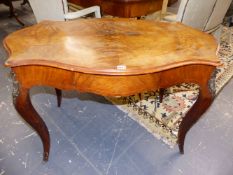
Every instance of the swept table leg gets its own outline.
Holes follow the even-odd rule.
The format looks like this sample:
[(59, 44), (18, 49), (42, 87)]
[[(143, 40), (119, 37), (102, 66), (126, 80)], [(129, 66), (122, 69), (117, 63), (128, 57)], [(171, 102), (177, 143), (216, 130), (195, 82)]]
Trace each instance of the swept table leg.
[(43, 156), (44, 161), (47, 161), (49, 156), (50, 144), (50, 138), (48, 130), (46, 125), (39, 115), (36, 111), (31, 103), (29, 92), (29, 89), (25, 88), (19, 86), (18, 92), (14, 88), (13, 92), (13, 96), (14, 104), (16, 109), (22, 117), (38, 134), (41, 137), (44, 149), (44, 158)]
[(178, 144), (181, 155), (182, 154), (184, 153), (184, 142), (186, 134), (189, 130), (198, 120), (201, 116), (208, 108), (211, 104), (213, 100), (213, 98), (212, 89), (207, 85), (205, 86), (200, 86), (200, 89), (198, 99), (183, 119), (180, 125), (178, 135)]
[(162, 103), (163, 101), (164, 94), (165, 90), (164, 88), (160, 88), (159, 91), (159, 102)]
[(60, 107), (61, 105), (62, 95), (62, 91), (59, 89), (55, 88), (57, 99), (57, 106)]

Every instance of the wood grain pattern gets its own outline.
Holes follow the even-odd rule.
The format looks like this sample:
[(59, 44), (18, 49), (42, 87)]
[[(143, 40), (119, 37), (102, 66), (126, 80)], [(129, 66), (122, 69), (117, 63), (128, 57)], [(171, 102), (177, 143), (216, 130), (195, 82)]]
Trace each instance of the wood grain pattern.
[(5, 46), (8, 48), (11, 55), (5, 65), (12, 67), (32, 64), (37, 65), (51, 66), (69, 70), (77, 71), (87, 73), (121, 75), (137, 74), (157, 72), (168, 69), (184, 65), (195, 64), (219, 65), (219, 61), (216, 56), (217, 45), (215, 40), (212, 36), (178, 23), (166, 23), (140, 20), (112, 19), (92, 19), (88, 20), (82, 20), (66, 22), (58, 22), (46, 21), (34, 26), (16, 32), (7, 37), (4, 41)]
[[(216, 51), (217, 45), (213, 37), (178, 23), (161, 23), (150, 21), (146, 21), (123, 19), (96, 19), (94, 20), (81, 20), (69, 22), (52, 22), (46, 21), (32, 27), (27, 28), (11, 34), (5, 39), (4, 44), (9, 53), (9, 58), (5, 64), (11, 68), (15, 75), (15, 79), (14, 84), (18, 84), (18, 92), (13, 89), (14, 103), (17, 110), (25, 120), (34, 128), (41, 138), (44, 148), (44, 160), (48, 160), (50, 145), (50, 139), (47, 127), (30, 102), (29, 90), (34, 86), (50, 86), (55, 88), (58, 99), (58, 106), (60, 106), (61, 98), (61, 90), (77, 90), (83, 92), (88, 92), (106, 96), (127, 96), (146, 91), (166, 88), (176, 84), (187, 83), (195, 83), (199, 85), (200, 89), (200, 94), (195, 104), (181, 122), (178, 135), (178, 142), (180, 153), (184, 153), (184, 142), (186, 134), (189, 130), (207, 109), (213, 101), (213, 95), (212, 76), (220, 61), (216, 56)], [(116, 69), (119, 64), (121, 69)]]

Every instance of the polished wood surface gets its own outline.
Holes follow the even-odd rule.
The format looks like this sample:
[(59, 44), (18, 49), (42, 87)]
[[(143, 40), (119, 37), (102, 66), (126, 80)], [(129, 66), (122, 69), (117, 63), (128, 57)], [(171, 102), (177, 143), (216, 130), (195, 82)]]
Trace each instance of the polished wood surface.
[(220, 60), (216, 57), (216, 51), (217, 45), (212, 36), (187, 27), (178, 23), (164, 23), (141, 21), (125, 19), (96, 19), (94, 20), (81, 20), (70, 22), (51, 22), (47, 21), (9, 35), (5, 40), (4, 45), (9, 53), (9, 58), (6, 62), (6, 66), (11, 67), (13, 74), (13, 100), (16, 109), (21, 115), (35, 130), (41, 138), (44, 149), (44, 160), (48, 160), (50, 145), (50, 139), (48, 129), (46, 125), (34, 108), (30, 100), (29, 92), (32, 87), (37, 86), (50, 86), (55, 88), (59, 107), (61, 103), (61, 90), (77, 90), (83, 92), (88, 92), (106, 96), (127, 96), (146, 91), (166, 88), (176, 84), (187, 83), (195, 83), (199, 85), (200, 91), (198, 99), (181, 122), (178, 135), (178, 142), (180, 153), (184, 153), (184, 142), (186, 134), (189, 130), (207, 109), (214, 99), (214, 72)]
[(39, 65), (50, 66), (87, 73), (104, 74), (118, 75), (125, 74), (136, 74), (156, 72), (188, 64), (208, 64), (216, 66), (220, 63), (215, 54), (217, 46), (215, 39), (212, 36), (186, 26), (180, 23), (169, 23), (140, 20), (114, 19), (93, 19), (87, 20), (83, 20), (64, 22), (58, 22), (46, 21), (34, 26), (15, 32), (5, 39), (4, 42), (11, 55), (6, 64), (11, 67), (34, 64)]
[[(98, 5), (101, 7), (101, 11), (105, 14), (112, 15), (112, 16), (125, 17), (129, 18), (132, 17), (138, 17), (142, 16), (161, 10), (163, 0), (68, 0), (69, 2), (85, 7), (89, 7), (94, 5)], [(169, 4), (175, 3), (178, 0), (169, 0)]]

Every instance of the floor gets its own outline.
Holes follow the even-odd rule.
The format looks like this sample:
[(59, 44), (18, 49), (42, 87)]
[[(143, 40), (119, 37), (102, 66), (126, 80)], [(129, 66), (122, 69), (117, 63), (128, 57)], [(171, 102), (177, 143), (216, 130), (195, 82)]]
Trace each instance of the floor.
[[(33, 104), (48, 126), (51, 137), (51, 154), (48, 162), (42, 162), (42, 145), (40, 140), (36, 133), (24, 122), (14, 109), (11, 96), (12, 84), (9, 74), (9, 68), (4, 67), (4, 62), (8, 57), (2, 46), (2, 42), (0, 42), (0, 155), (0, 175), (221, 175), (232, 175), (233, 169), (233, 138), (231, 135), (233, 132), (233, 80), (228, 84), (217, 97), (212, 105), (195, 126), (190, 131), (187, 135), (185, 146), (185, 155), (180, 155), (176, 146), (173, 150), (159, 140), (155, 138), (142, 127), (113, 105), (112, 105), (102, 97), (91, 94), (83, 94), (76, 92), (64, 92), (64, 96), (61, 108), (56, 107), (56, 100), (53, 89), (48, 87), (41, 87), (33, 88), (31, 92), (32, 100)], [(8, 18), (8, 12), (6, 6), (0, 5), (0, 40), (2, 41), (6, 35), (21, 28), (15, 20)], [(22, 20), (27, 25), (32, 25), (35, 21), (30, 9), (27, 5), (23, 8), (17, 5), (17, 12)]]

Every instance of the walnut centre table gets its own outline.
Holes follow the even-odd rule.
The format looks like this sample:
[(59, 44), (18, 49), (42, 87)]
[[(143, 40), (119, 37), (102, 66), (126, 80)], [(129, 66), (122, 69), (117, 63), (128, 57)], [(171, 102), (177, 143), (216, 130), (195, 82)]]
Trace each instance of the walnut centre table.
[(183, 83), (197, 83), (200, 87), (200, 91), (199, 96), (196, 102), (183, 119), (180, 125), (178, 135), (178, 143), (181, 154), (184, 152), (184, 140), (187, 132), (206, 110), (210, 105), (214, 97), (214, 74), (216, 66), (220, 65), (220, 61), (216, 56), (217, 44), (212, 36), (186, 26), (180, 23), (170, 23), (118, 18), (119, 19), (82, 19), (74, 21), (64, 22), (60, 22), (44, 21), (38, 24), (15, 32), (6, 37), (3, 44), (9, 53), (9, 58), (6, 62), (5, 65), (11, 68), (14, 76), (13, 101), (16, 109), (26, 122), (34, 128), (42, 140), (44, 151), (44, 160), (48, 160), (50, 145), (50, 139), (48, 130), (45, 123), (33, 107), (30, 100), (29, 91), (33, 86), (50, 86), (57, 89), (58, 101), (61, 90), (77, 90), (83, 92), (89, 92), (99, 94), (105, 96), (127, 96), (146, 91), (169, 87), (173, 85)]

